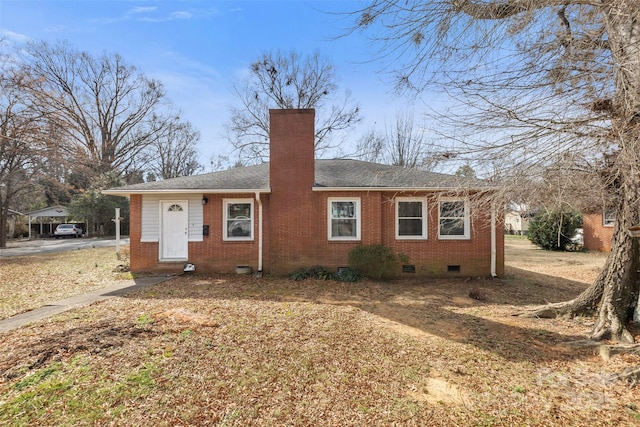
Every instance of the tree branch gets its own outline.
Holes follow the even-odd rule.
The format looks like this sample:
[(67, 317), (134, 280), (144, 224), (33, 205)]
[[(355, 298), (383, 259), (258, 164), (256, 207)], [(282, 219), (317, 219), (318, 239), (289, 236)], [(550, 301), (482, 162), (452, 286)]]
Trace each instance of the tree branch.
[[(506, 18), (520, 14), (529, 11), (542, 9), (547, 7), (562, 6), (566, 5), (566, 0), (546, 0), (533, 2), (526, 0), (511, 0), (504, 2), (497, 1), (491, 2), (481, 2), (469, 0), (452, 0), (452, 4), (456, 11), (464, 13), (476, 19), (487, 20), (497, 20)], [(579, 0), (577, 1), (572, 1), (572, 4), (587, 4), (587, 2)]]

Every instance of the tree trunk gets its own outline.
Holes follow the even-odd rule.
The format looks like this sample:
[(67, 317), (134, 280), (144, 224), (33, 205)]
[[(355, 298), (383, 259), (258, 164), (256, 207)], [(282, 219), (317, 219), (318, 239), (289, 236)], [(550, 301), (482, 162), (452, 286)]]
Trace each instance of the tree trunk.
[(615, 95), (612, 108), (610, 142), (616, 154), (608, 179), (611, 190), (616, 192), (618, 202), (612, 248), (603, 270), (593, 285), (572, 301), (540, 307), (525, 315), (551, 317), (561, 315), (597, 314), (597, 319), (591, 335), (592, 339), (608, 339), (620, 342), (633, 342), (633, 337), (626, 327), (633, 318), (640, 290), (640, 267), (638, 238), (631, 237), (628, 231), (630, 226), (640, 226), (640, 67), (637, 62), (640, 57), (640, 12), (635, 1), (623, 0), (609, 6), (605, 17), (615, 74)]
[(602, 283), (603, 294), (600, 300), (597, 320), (591, 335), (592, 339), (610, 339), (617, 342), (633, 343), (633, 337), (626, 328), (627, 323), (631, 321), (638, 299), (639, 282), (638, 239), (630, 236), (628, 232), (629, 226), (640, 225), (637, 202), (640, 175), (634, 177), (627, 177), (636, 188), (625, 188), (622, 195), (624, 200), (617, 218), (611, 252), (605, 268), (596, 283)]
[[(0, 200), (0, 248), (6, 248), (7, 238), (7, 225), (8, 209), (8, 205), (3, 201), (5, 200)], [(0, 197), (2, 197), (1, 193)]]
[(562, 316), (571, 317), (597, 314), (597, 320), (591, 335), (591, 339), (608, 339), (618, 342), (633, 343), (633, 337), (626, 327), (633, 317), (638, 301), (640, 290), (640, 255), (638, 238), (630, 237), (629, 227), (640, 225), (640, 167), (629, 167), (628, 158), (634, 158), (628, 151), (629, 146), (636, 150), (639, 145), (635, 140), (633, 144), (623, 144), (619, 156), (623, 166), (618, 168), (621, 173), (620, 202), (617, 213), (611, 251), (602, 271), (594, 283), (576, 298), (570, 301), (542, 306), (521, 315), (527, 317), (542, 317), (549, 318)]
[(616, 66), (615, 71), (615, 93), (611, 137), (618, 151), (614, 170), (619, 203), (610, 260), (602, 275), (604, 290), (595, 327), (591, 337), (598, 339), (609, 339), (622, 342), (633, 342), (633, 337), (626, 328), (627, 323), (631, 320), (638, 301), (639, 279), (638, 241), (629, 234), (629, 227), (640, 225), (640, 69), (637, 62), (640, 57), (640, 13), (636, 1), (624, 0), (610, 6), (609, 12), (606, 16), (606, 22), (613, 62)]

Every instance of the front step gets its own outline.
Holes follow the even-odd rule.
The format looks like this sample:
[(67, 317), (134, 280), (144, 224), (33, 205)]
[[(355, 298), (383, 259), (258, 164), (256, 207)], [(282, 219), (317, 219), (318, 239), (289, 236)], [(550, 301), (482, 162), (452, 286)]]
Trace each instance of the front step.
[(181, 262), (159, 262), (153, 270), (156, 272), (180, 274), (183, 273), (183, 270), (185, 262), (179, 261)]

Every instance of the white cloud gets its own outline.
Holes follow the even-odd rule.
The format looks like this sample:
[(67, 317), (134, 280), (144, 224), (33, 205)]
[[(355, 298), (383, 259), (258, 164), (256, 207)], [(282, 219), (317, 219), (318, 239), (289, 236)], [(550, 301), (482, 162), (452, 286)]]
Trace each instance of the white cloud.
[(182, 11), (179, 11), (171, 13), (171, 18), (180, 19), (188, 19), (192, 17), (192, 15), (190, 12)]
[(135, 7), (135, 8), (130, 10), (129, 13), (133, 14), (136, 13), (146, 13), (153, 12), (157, 10), (157, 7)]
[(7, 39), (7, 40), (19, 43), (25, 43), (31, 40), (31, 38), (26, 35), (22, 34), (16, 33), (12, 31), (4, 29), (0, 29), (0, 38)]
[(48, 33), (62, 33), (66, 32), (68, 33), (70, 31), (68, 27), (64, 25), (56, 25), (48, 27), (43, 30)]
[[(159, 9), (156, 7), (137, 7), (130, 10), (125, 14), (123, 19), (127, 19), (132, 18), (140, 22), (146, 22), (159, 23), (177, 20), (183, 20), (199, 18), (207, 18), (213, 16), (220, 15), (221, 13), (217, 8), (213, 7), (202, 9), (178, 10), (161, 15)], [(141, 15), (144, 14), (150, 14), (154, 12), (154, 15)], [(138, 13), (138, 18), (133, 15)]]
[(144, 18), (137, 19), (138, 22), (152, 22), (150, 23), (165, 22), (171, 20), (167, 18), (150, 18), (146, 17)]

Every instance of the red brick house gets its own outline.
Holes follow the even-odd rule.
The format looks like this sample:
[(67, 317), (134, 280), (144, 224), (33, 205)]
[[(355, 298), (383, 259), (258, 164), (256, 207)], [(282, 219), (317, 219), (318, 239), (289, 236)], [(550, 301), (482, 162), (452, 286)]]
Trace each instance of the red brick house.
[(251, 266), (253, 270), (274, 274), (288, 274), (297, 269), (320, 265), (333, 269), (348, 266), (348, 251), (360, 244), (382, 244), (408, 256), (404, 274), (423, 276), (482, 276), (501, 275), (504, 271), (504, 239), (503, 225), (494, 210), (476, 209), (470, 199), (481, 199), (495, 190), (484, 181), (476, 180), (462, 189), (458, 177), (348, 159), (314, 160), (314, 110), (270, 110), (270, 163), (199, 175), (131, 185), (107, 190), (107, 194), (126, 196), (130, 198), (130, 245), (131, 267), (133, 271), (180, 270), (185, 262), (193, 263), (198, 271), (219, 272), (234, 272), (237, 266)]
[(602, 213), (583, 213), (583, 231), (584, 241), (583, 245), (584, 249), (605, 252), (610, 252), (612, 243), (615, 220), (615, 215), (613, 210), (607, 210)]

